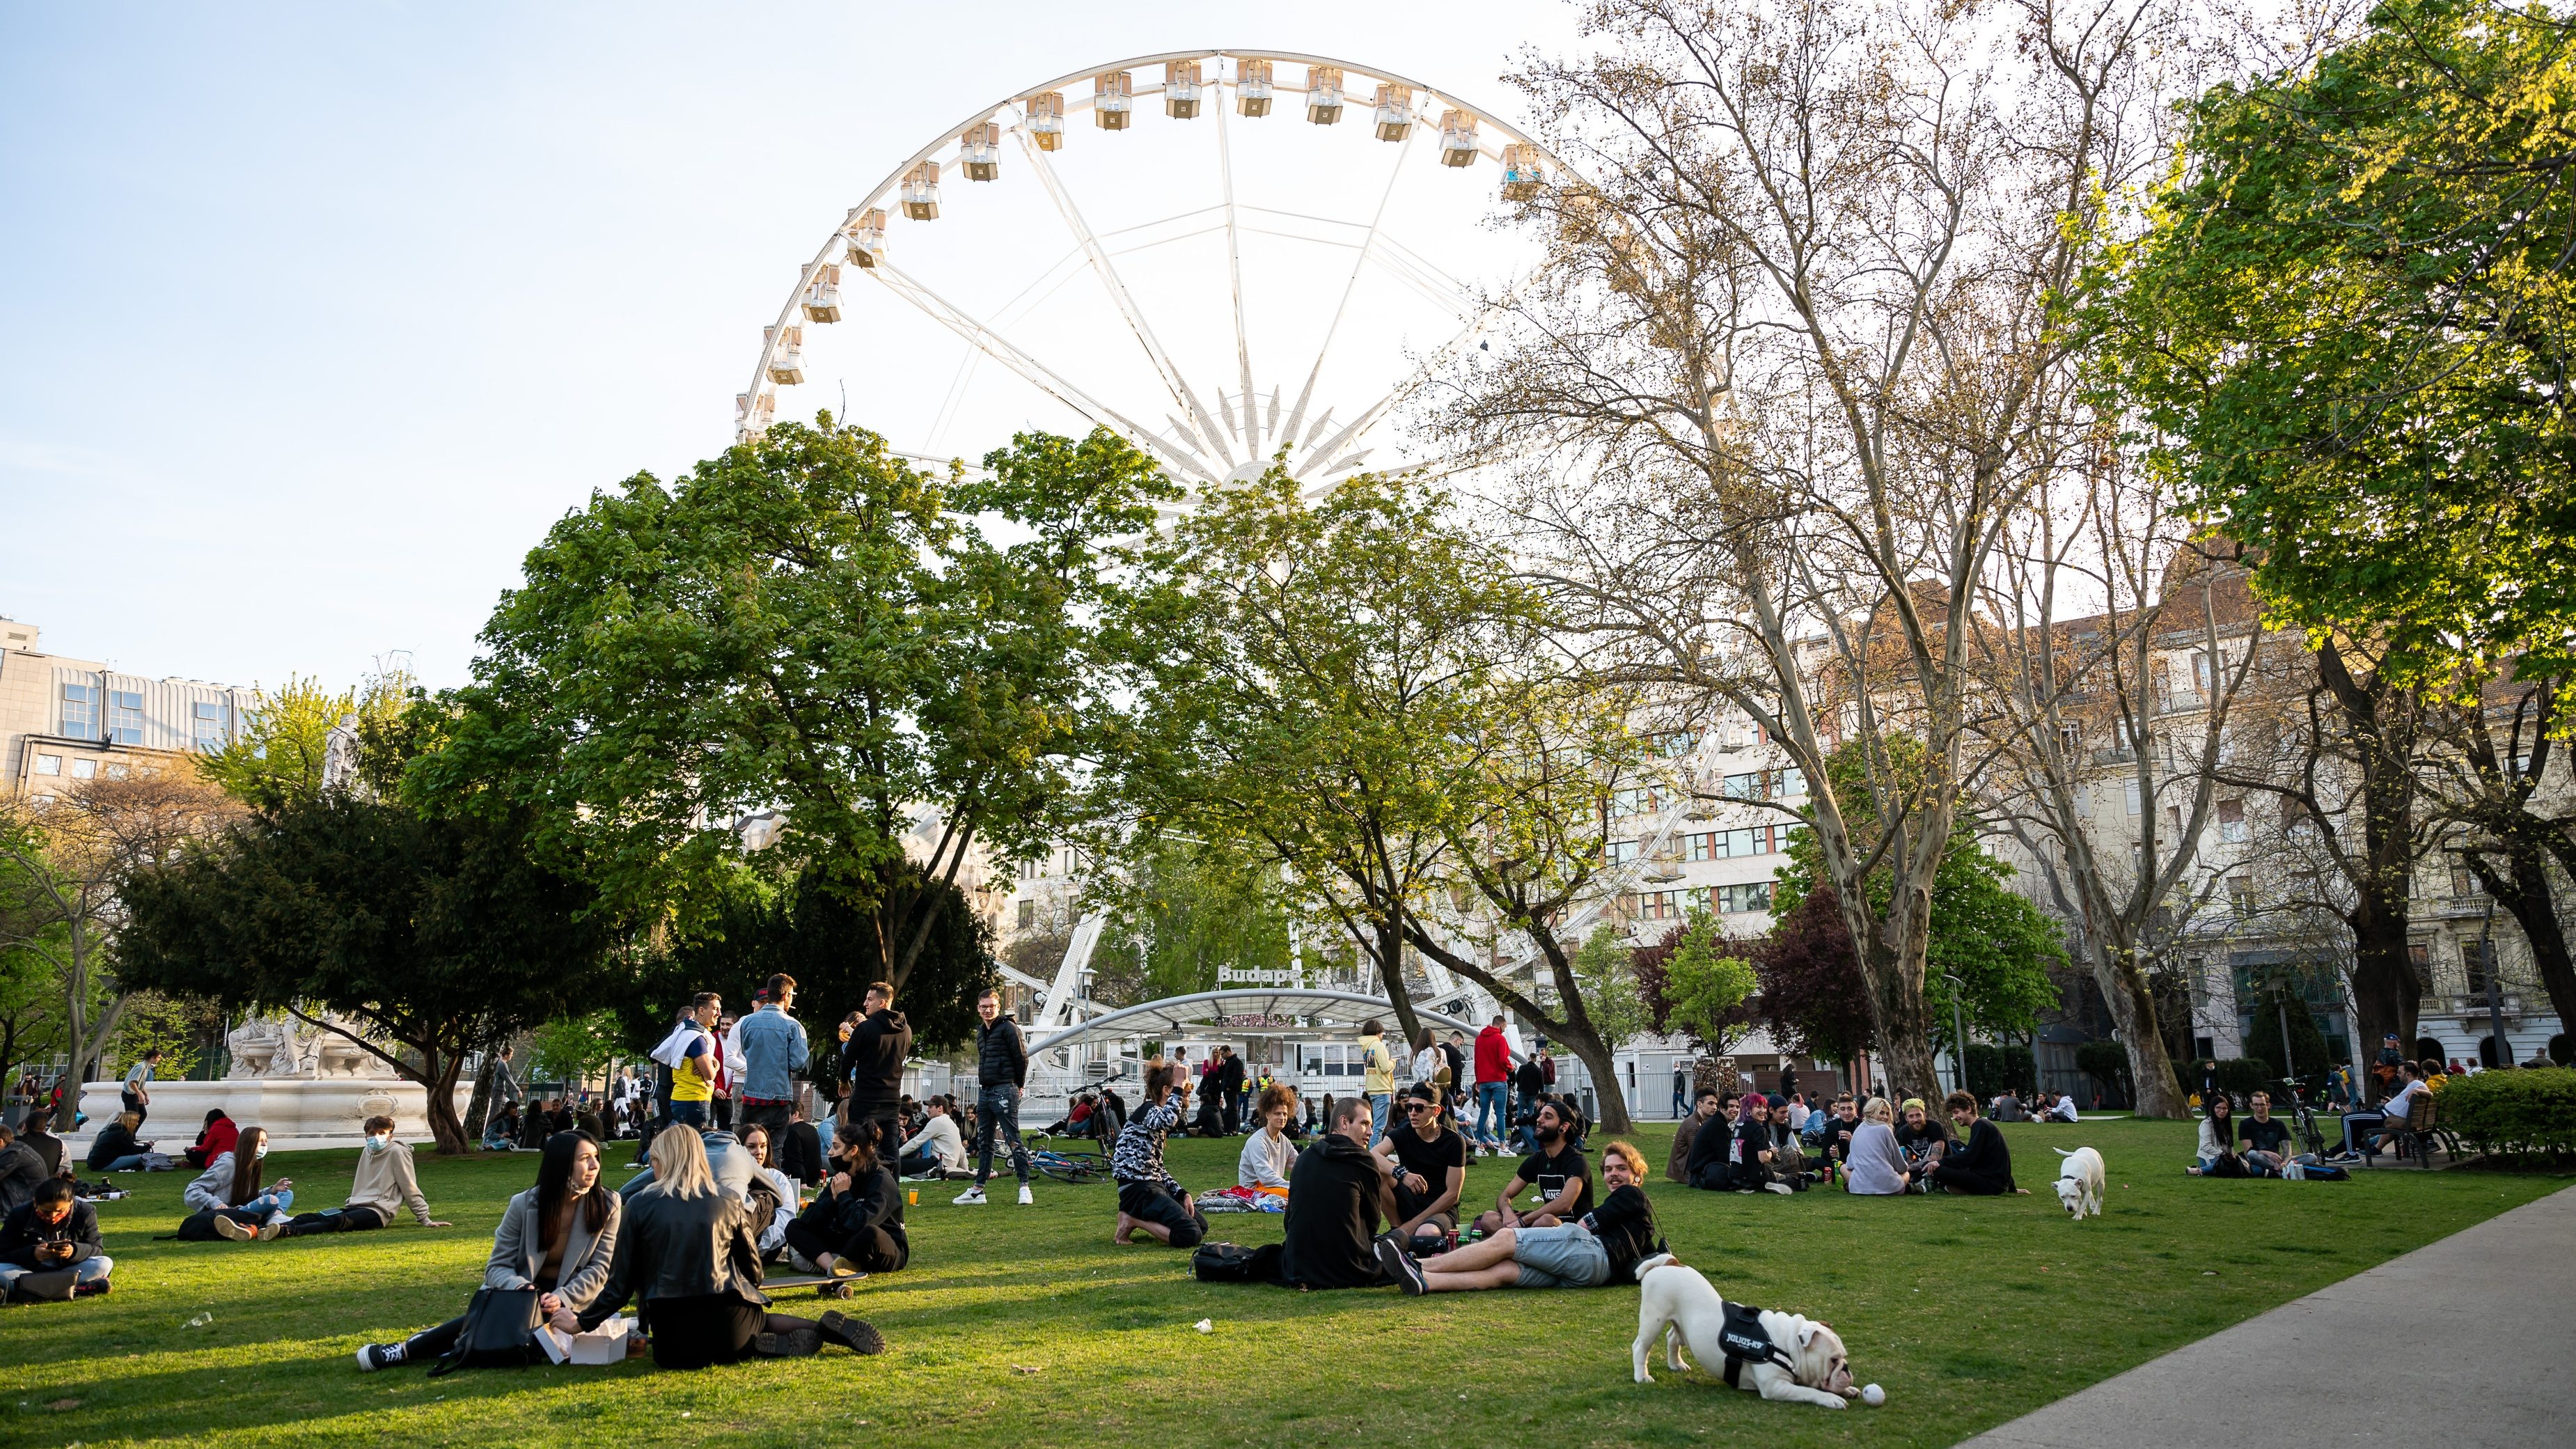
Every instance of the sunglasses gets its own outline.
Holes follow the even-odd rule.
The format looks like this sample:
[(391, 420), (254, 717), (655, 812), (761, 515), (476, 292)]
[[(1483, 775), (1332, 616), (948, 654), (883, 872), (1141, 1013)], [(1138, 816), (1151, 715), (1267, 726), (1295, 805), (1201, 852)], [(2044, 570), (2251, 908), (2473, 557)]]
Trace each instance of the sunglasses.
[(1407, 1104), (1404, 1110), (1409, 1115), (1416, 1115), (1436, 1110), (1431, 1104), (1417, 1103)]

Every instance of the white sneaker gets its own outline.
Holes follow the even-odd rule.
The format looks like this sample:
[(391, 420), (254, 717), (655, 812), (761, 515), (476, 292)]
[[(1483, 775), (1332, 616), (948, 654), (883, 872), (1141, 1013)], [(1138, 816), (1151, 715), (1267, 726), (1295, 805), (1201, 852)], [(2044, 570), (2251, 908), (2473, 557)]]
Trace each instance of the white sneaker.
[(983, 1189), (979, 1186), (970, 1188), (951, 1200), (956, 1205), (983, 1205), (987, 1200)]
[(1030, 1186), (1023, 1182), (1018, 1189), (1018, 1205), (1033, 1205), (1034, 1200)]

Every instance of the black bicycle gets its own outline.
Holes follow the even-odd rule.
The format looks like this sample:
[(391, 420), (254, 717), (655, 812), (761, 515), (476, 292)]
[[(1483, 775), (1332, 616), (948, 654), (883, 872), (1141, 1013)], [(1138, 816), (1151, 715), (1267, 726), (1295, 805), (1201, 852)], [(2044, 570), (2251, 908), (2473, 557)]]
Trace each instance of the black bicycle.
[(2326, 1150), (2325, 1138), (2316, 1116), (2307, 1103), (2296, 1078), (2285, 1078), (2280, 1081), (2287, 1090), (2292, 1109), (2291, 1116), (2294, 1134), (2307, 1152), (2322, 1157)]
[(1083, 1152), (1062, 1152), (1047, 1148), (1029, 1149), (1030, 1164), (1039, 1172), (1054, 1181), (1070, 1184), (1084, 1184), (1106, 1180), (1109, 1174), (1108, 1159), (1102, 1154)]

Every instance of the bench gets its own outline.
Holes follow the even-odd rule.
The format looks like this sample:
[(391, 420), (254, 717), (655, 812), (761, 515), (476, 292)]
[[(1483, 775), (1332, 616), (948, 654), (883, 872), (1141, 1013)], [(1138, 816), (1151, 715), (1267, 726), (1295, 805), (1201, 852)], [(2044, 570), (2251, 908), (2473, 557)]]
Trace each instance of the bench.
[(2411, 1153), (2421, 1168), (2430, 1170), (2432, 1151), (2437, 1141), (2455, 1163), (2462, 1158), (2463, 1152), (2455, 1134), (2440, 1123), (2437, 1104), (2431, 1092), (2420, 1092), (2411, 1103), (2408, 1116), (2397, 1140), (2397, 1149), (2401, 1159)]

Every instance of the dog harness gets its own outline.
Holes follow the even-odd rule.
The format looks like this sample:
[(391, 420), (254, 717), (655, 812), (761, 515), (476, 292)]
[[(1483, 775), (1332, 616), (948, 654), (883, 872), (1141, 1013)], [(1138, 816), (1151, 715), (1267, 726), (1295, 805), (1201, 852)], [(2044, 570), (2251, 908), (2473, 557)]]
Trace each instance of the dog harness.
[(1795, 1363), (1787, 1352), (1773, 1341), (1759, 1319), (1762, 1310), (1754, 1306), (1722, 1301), (1723, 1315), (1720, 1344), (1726, 1359), (1724, 1378), (1729, 1387), (1741, 1387), (1738, 1376), (1745, 1363), (1770, 1363), (1791, 1371), (1794, 1377)]

